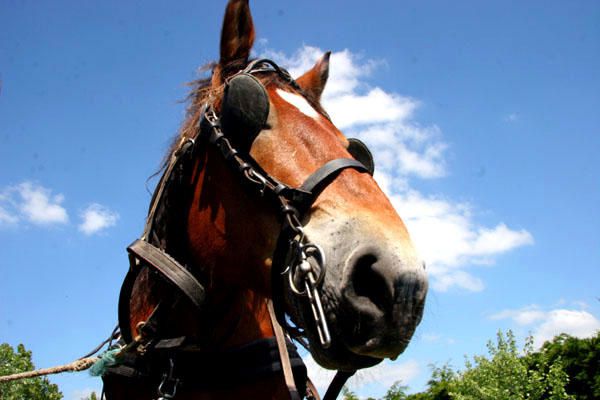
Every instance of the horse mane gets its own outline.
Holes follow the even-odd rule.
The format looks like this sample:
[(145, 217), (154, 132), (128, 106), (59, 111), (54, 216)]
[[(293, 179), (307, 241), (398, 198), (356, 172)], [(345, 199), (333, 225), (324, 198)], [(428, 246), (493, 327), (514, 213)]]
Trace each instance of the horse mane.
[(164, 169), (171, 157), (177, 149), (182, 140), (186, 138), (192, 138), (196, 136), (200, 119), (202, 115), (203, 107), (210, 98), (214, 99), (214, 103), (217, 108), (220, 107), (220, 101), (222, 97), (224, 88), (223, 82), (223, 78), (231, 75), (245, 67), (248, 61), (242, 60), (235, 60), (223, 66), (215, 62), (211, 62), (199, 68), (200, 73), (210, 72), (210, 76), (197, 79), (187, 83), (191, 89), (184, 101), (188, 103), (185, 118), (178, 133), (173, 140), (165, 156), (161, 170)]
[[(188, 102), (185, 118), (178, 133), (174, 138), (164, 158), (160, 170), (155, 174), (157, 175), (162, 172), (177, 149), (182, 140), (186, 138), (192, 138), (196, 136), (204, 105), (212, 98), (216, 111), (219, 111), (224, 88), (223, 79), (236, 73), (245, 67), (251, 60), (238, 59), (234, 60), (223, 66), (215, 62), (211, 62), (199, 68), (200, 73), (211, 72), (210, 76), (197, 79), (187, 83), (191, 90), (183, 102)], [(315, 98), (300, 88), (294, 90), (302, 95), (316, 111), (329, 120), (329, 116), (322, 106), (319, 100)], [(274, 81), (278, 87), (289, 89), (290, 87), (289, 83), (283, 81), (279, 75), (266, 72), (269, 78), (262, 83), (266, 86)]]
[[(149, 240), (155, 245), (165, 250), (180, 262), (184, 264), (188, 263), (188, 256), (184, 233), (186, 229), (185, 218), (181, 218), (180, 213), (189, 206), (190, 194), (187, 185), (183, 183), (186, 179), (181, 175), (191, 172), (178, 170), (167, 176), (164, 183), (163, 194), (154, 215), (154, 227)], [(183, 101), (188, 103), (186, 115), (177, 135), (172, 140), (158, 170), (148, 178), (149, 180), (166, 172), (167, 168), (184, 139), (196, 137), (198, 128), (204, 105), (209, 101), (219, 110), (224, 88), (222, 77), (231, 75), (245, 66), (245, 62), (234, 61), (224, 68), (214, 62), (209, 63), (198, 69), (200, 73), (210, 72), (210, 76), (202, 77), (187, 83), (191, 90)]]

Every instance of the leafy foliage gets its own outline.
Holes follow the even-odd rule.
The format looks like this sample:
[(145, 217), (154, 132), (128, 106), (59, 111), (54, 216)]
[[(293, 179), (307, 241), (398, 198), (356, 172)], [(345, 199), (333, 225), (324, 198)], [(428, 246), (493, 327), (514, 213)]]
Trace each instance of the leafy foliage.
[[(497, 345), (489, 341), (487, 346), (490, 358), (483, 356), (475, 356), (472, 361), (466, 359), (465, 370), (459, 374), (459, 378), (452, 381), (448, 391), (451, 398), (458, 400), (492, 400), (499, 399), (530, 400), (545, 399), (554, 400), (573, 399), (565, 390), (568, 378), (559, 359), (550, 362), (547, 356), (543, 354), (539, 357), (539, 369), (529, 369), (525, 358), (520, 356), (513, 333), (509, 330), (505, 336), (501, 331), (497, 335)], [(533, 353), (533, 343), (530, 337), (525, 344), (524, 355), (529, 355)]]
[(566, 386), (567, 392), (574, 395), (577, 399), (586, 400), (600, 399), (600, 331), (593, 338), (581, 339), (564, 334), (557, 336), (551, 341), (545, 342), (540, 351), (527, 355), (526, 361), (530, 369), (542, 370), (548, 372), (547, 365), (559, 361), (565, 372), (569, 377), (569, 381)]
[(341, 393), (342, 397), (343, 400), (360, 400), (358, 396), (353, 392), (345, 386), (342, 389)]
[[(62, 394), (59, 390), (57, 385), (50, 383), (47, 378), (38, 377), (10, 382), (0, 383), (0, 399), (5, 400), (58, 400), (62, 399)], [(22, 344), (18, 344), (16, 353), (10, 345), (4, 343), (0, 345), (0, 375), (8, 375), (16, 373), (30, 371), (35, 368), (31, 360), (31, 352), (26, 350)]]
[(406, 395), (406, 390), (408, 390), (408, 386), (401, 385), (399, 380), (390, 387), (382, 399), (383, 400), (406, 400), (408, 397), (407, 393)]
[(432, 369), (432, 376), (428, 382), (428, 388), (426, 392), (413, 394), (408, 396), (406, 400), (450, 400), (449, 389), (453, 381), (457, 379), (457, 374), (447, 363), (441, 367), (437, 368), (431, 364), (430, 368)]
[[(504, 333), (499, 331), (495, 343), (491, 341), (487, 343), (488, 355), (466, 359), (464, 371), (455, 370), (447, 364), (440, 367), (431, 366), (432, 375), (424, 392), (407, 395), (408, 388), (399, 382), (395, 382), (380, 400), (496, 400), (500, 399), (521, 400), (589, 400), (600, 399), (600, 331), (593, 338), (581, 339), (563, 334), (544, 344), (540, 350), (533, 352), (533, 339), (529, 336), (522, 351), (517, 348), (515, 337), (511, 331)], [(344, 387), (343, 400), (359, 400), (358, 395)], [(376, 400), (370, 396), (367, 400)]]

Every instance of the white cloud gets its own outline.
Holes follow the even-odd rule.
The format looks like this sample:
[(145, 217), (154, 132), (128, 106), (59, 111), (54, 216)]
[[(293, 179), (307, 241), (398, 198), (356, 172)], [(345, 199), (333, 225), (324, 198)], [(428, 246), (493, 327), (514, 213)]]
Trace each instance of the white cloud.
[(63, 194), (51, 195), (51, 190), (45, 188), (28, 182), (19, 185), (17, 189), (23, 201), (20, 206), (21, 211), (27, 218), (31, 222), (35, 224), (40, 224), (67, 223), (69, 219), (65, 208), (60, 205), (64, 200)]
[[(347, 135), (361, 138), (371, 146), (377, 160), (377, 168), (386, 171), (391, 175), (416, 176), (422, 178), (436, 178), (446, 175), (443, 155), (447, 145), (440, 140), (440, 129), (435, 126), (421, 126), (412, 119), (420, 104), (417, 100), (400, 94), (387, 92), (381, 88), (369, 86), (365, 80), (377, 66), (382, 65), (381, 61), (365, 60), (347, 50), (331, 54), (329, 79), (322, 101), (325, 108), (338, 128), (344, 130)], [(324, 52), (316, 47), (304, 46), (289, 57), (283, 53), (265, 49), (262, 55), (274, 59), (289, 68), (291, 74), (296, 77), (312, 67)]]
[(422, 335), (420, 339), (425, 342), (431, 343), (435, 343), (441, 341), (442, 337), (442, 335), (441, 334), (433, 333), (426, 333)]
[(371, 125), (383, 123), (402, 121), (408, 118), (414, 111), (418, 107), (418, 103), (414, 100), (409, 98), (387, 93), (379, 88), (372, 88), (367, 93), (360, 95), (353, 93), (344, 94), (333, 96), (327, 93), (323, 99), (323, 104), (332, 118), (337, 127), (342, 130), (360, 125)]
[(452, 345), (456, 343), (456, 340), (452, 338), (444, 336), (444, 335), (436, 333), (431, 332), (429, 333), (425, 333), (416, 338), (418, 342), (419, 341), (427, 343), (434, 343), (439, 344)]
[(540, 310), (538, 306), (533, 305), (517, 310), (504, 310), (498, 313), (491, 315), (490, 319), (496, 320), (507, 319), (511, 319), (515, 322), (520, 325), (529, 325), (544, 319), (546, 316), (546, 312)]
[[(17, 185), (11, 186), (0, 189), (0, 227), (25, 223), (30, 223), (42, 226), (65, 224), (69, 223), (69, 216), (67, 211), (62, 205), (65, 197), (61, 194), (53, 194), (52, 190), (35, 183), (25, 181)], [(91, 235), (115, 225), (119, 217), (117, 213), (99, 204), (93, 203), (79, 214), (82, 220), (78, 228), (84, 235)]]
[(461, 288), (474, 292), (478, 292), (483, 291), (484, 287), (485, 287), (482, 280), (462, 270), (456, 270), (454, 271), (450, 271), (438, 274), (432, 273), (435, 277), (431, 285), (433, 289), (442, 292), (446, 292), (450, 288), (455, 286)]
[(397, 381), (401, 381), (403, 385), (407, 385), (420, 374), (422, 369), (420, 363), (415, 360), (408, 360), (401, 362), (395, 362), (386, 360), (374, 367), (357, 372), (356, 377), (350, 380), (350, 385), (358, 389), (364, 386), (375, 383), (384, 387), (388, 387)]
[(64, 224), (70, 221), (66, 210), (62, 205), (65, 197), (61, 194), (53, 195), (51, 190), (40, 185), (26, 181), (18, 185), (5, 188), (0, 195), (0, 224), (15, 224), (23, 219), (34, 224), (39, 225)]
[(509, 319), (518, 325), (530, 328), (534, 339), (534, 345), (537, 349), (546, 341), (562, 333), (581, 338), (592, 337), (600, 328), (600, 320), (587, 311), (581, 310), (557, 309), (546, 311), (535, 305), (530, 305), (520, 309), (510, 310), (504, 310), (490, 316), (490, 319), (496, 320)]
[[(418, 361), (414, 360), (407, 360), (402, 362), (386, 360), (376, 366), (364, 370), (360, 370), (348, 381), (348, 385), (352, 390), (357, 391), (366, 386), (375, 383), (379, 386), (384, 387), (388, 387), (397, 381), (401, 381), (404, 384), (408, 384), (421, 373), (422, 369)], [(324, 392), (335, 375), (335, 371), (327, 370), (321, 367), (314, 361), (309, 354), (303, 359), (307, 367), (309, 376), (320, 392)]]
[[(532, 235), (526, 229), (514, 229), (501, 222), (491, 226), (483, 226), (477, 223), (470, 204), (457, 202), (438, 196), (424, 195), (410, 187), (410, 180), (415, 178), (428, 179), (441, 178), (448, 174), (445, 156), (448, 145), (442, 138), (442, 132), (437, 125), (423, 126), (415, 121), (415, 114), (421, 104), (418, 100), (368, 85), (367, 80), (372, 72), (385, 62), (364, 59), (348, 50), (332, 53), (329, 79), (322, 102), (336, 124), (349, 137), (358, 137), (369, 145), (376, 161), (376, 179), (387, 194), (405, 222), (416, 246), (427, 264), (433, 290), (444, 291), (454, 287), (474, 291), (484, 290), (484, 282), (466, 270), (474, 266), (494, 264), (496, 258), (502, 254), (534, 242)], [(298, 76), (313, 66), (316, 61), (324, 52), (316, 47), (304, 46), (292, 55), (266, 50), (261, 53), (289, 67), (292, 76)], [(512, 113), (509, 120), (515, 120), (518, 116)]]
[[(343, 94), (351, 93), (365, 86), (361, 79), (370, 75), (373, 70), (379, 65), (383, 63), (382, 61), (368, 60), (362, 63), (356, 63), (360, 57), (346, 49), (342, 51), (332, 53), (330, 60), (332, 67), (330, 71), (330, 77), (328, 81), (325, 96), (333, 97)], [(278, 52), (271, 49), (266, 48), (261, 52), (263, 56), (274, 60), (285, 66), (294, 77), (298, 77), (311, 68), (318, 59), (323, 56), (324, 52), (319, 48), (306, 45), (296, 51), (293, 55), (289, 56), (282, 52)], [(266, 41), (260, 44), (267, 46)]]
[(580, 310), (575, 310), (557, 309), (549, 312), (543, 321), (534, 332), (535, 344), (540, 347), (546, 341), (551, 339), (559, 333), (566, 333), (573, 336), (581, 338), (593, 336), (600, 328), (600, 320), (588, 312)]
[[(377, 162), (377, 170), (391, 177), (398, 176), (413, 176), (426, 179), (442, 177), (446, 175), (446, 169), (444, 155), (447, 145), (440, 140), (441, 132), (437, 126), (422, 127), (411, 121), (392, 121), (387, 123), (374, 124), (369, 126), (355, 127), (346, 130), (346, 135), (357, 137), (368, 144)], [(357, 113), (355, 108), (353, 113)]]
[(81, 214), (82, 222), (79, 226), (79, 230), (86, 235), (91, 235), (100, 232), (100, 231), (115, 225), (119, 217), (117, 213), (99, 204), (94, 203), (87, 207)]
[[(0, 226), (7, 225), (12, 225), (18, 222), (18, 218), (16, 215), (12, 214), (1, 206), (0, 207)], [(1, 197), (0, 200), (1, 202)]]
[(429, 273), (433, 279), (432, 289), (444, 292), (453, 286), (472, 291), (480, 291), (484, 289), (484, 283), (464, 270), (468, 265), (488, 265), (493, 263), (494, 257), (518, 247), (533, 244), (533, 237), (525, 230), (513, 230), (501, 223), (492, 228), (478, 226), (473, 219), (470, 204), (452, 202), (431, 196), (427, 197), (413, 190), (408, 190), (401, 193), (391, 194), (391, 200), (406, 224), (413, 240), (421, 256), (426, 260)]

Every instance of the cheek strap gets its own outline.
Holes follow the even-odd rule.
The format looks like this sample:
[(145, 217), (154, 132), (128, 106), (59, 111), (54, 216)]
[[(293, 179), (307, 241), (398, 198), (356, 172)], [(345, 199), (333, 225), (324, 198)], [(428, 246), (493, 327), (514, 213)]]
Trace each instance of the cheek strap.
[(300, 187), (296, 188), (279, 183), (274, 189), (275, 193), (284, 197), (290, 201), (290, 205), (294, 207), (298, 212), (299, 216), (304, 215), (309, 209), (323, 190), (345, 169), (350, 168), (363, 172), (369, 172), (369, 168), (357, 160), (348, 158), (338, 158), (330, 161), (326, 163), (310, 175)]
[(348, 158), (338, 158), (328, 162), (322, 166), (307, 178), (305, 182), (301, 185), (300, 189), (308, 192), (312, 192), (315, 196), (319, 194), (330, 181), (330, 179), (334, 178), (338, 173), (347, 168), (352, 168), (364, 172), (368, 172), (368, 168), (364, 164), (357, 160)]

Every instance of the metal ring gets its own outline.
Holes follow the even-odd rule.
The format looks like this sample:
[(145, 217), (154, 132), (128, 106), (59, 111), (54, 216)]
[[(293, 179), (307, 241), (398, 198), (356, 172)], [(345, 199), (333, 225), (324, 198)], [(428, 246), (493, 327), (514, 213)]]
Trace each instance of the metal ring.
[(305, 289), (302, 291), (299, 290), (296, 285), (294, 281), (294, 275), (295, 269), (290, 268), (288, 272), (288, 279), (290, 288), (294, 294), (298, 295), (303, 297), (307, 295), (307, 290)]
[[(316, 277), (315, 281), (315, 285), (320, 285), (324, 279), (326, 270), (326, 260), (325, 255), (322, 248), (318, 245), (313, 243), (305, 244), (302, 249), (307, 258), (311, 258), (315, 259), (319, 265), (319, 271), (312, 271)], [(314, 257), (315, 252), (319, 257)]]

